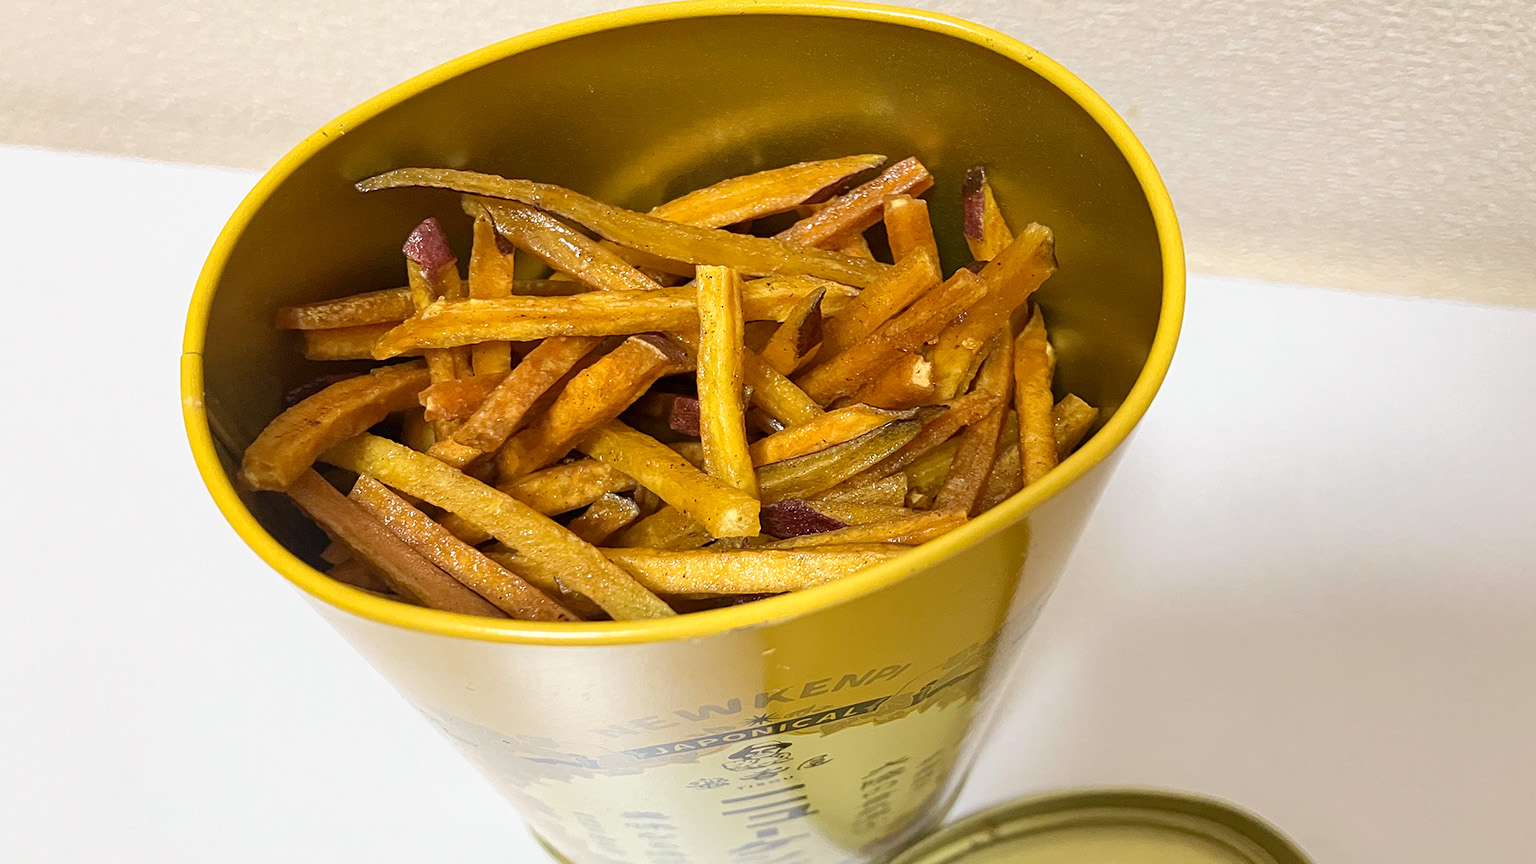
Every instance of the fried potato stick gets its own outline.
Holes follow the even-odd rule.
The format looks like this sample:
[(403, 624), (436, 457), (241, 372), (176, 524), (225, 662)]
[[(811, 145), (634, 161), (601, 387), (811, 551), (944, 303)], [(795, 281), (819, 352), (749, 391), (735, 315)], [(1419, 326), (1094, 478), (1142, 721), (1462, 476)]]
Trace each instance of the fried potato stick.
[(675, 614), (672, 609), (605, 559), (599, 551), (553, 521), (505, 493), (484, 484), (435, 459), (388, 440), (364, 434), (338, 444), (325, 453), (325, 461), (362, 474), (370, 475), (394, 488), (455, 513), (484, 528), (497, 539), (519, 552), (519, 576), (534, 572), (562, 582), (595, 601), (615, 619), (663, 617)]
[(889, 167), (879, 176), (832, 200), (813, 214), (780, 233), (777, 238), (789, 243), (807, 246), (822, 246), (864, 231), (880, 220), (884, 201), (891, 196), (903, 194), (912, 195), (920, 194), (932, 186), (933, 178), (926, 168), (913, 156)]
[(846, 350), (855, 343), (865, 338), (924, 294), (940, 284), (942, 279), (937, 259), (924, 250), (918, 250), (902, 259), (881, 279), (858, 295), (841, 311), (827, 320), (824, 327), (824, 356), (829, 357)]
[(1064, 459), (1074, 451), (1085, 437), (1098, 417), (1098, 410), (1073, 394), (1067, 394), (1054, 407), (1052, 412), (1053, 428), (1058, 459)]
[(936, 510), (932, 512), (921, 513), (916, 512), (891, 520), (849, 526), (840, 529), (775, 541), (761, 548), (774, 549), (824, 547), (830, 545), (861, 543), (892, 543), (907, 546), (915, 546), (946, 533), (963, 524), (967, 518), (964, 513)]
[(602, 337), (556, 336), (544, 340), (524, 357), (483, 400), (475, 411), (449, 440), (438, 442), (431, 450), (432, 455), (455, 467), (461, 468), (483, 455), (499, 450), (521, 422), (530, 408), (555, 384), (602, 341)]
[(660, 594), (744, 594), (775, 593), (805, 589), (838, 579), (901, 554), (902, 548), (876, 544), (821, 547), (813, 550), (773, 549), (672, 551), (667, 550), (630, 548), (604, 550), (610, 560), (627, 570), (643, 585)]
[(420, 555), (384, 525), (310, 469), (306, 470), (287, 487), (287, 494), (301, 510), (333, 537), (345, 544), (361, 559), (367, 562), (396, 592), (410, 597), (432, 608), (444, 611), (498, 618), (508, 617), (503, 612)]
[(577, 617), (539, 590), (454, 536), (436, 522), (373, 478), (361, 475), (354, 485), (349, 497), (419, 554), (484, 598), (510, 617), (523, 620), (554, 621), (574, 621)]
[(896, 420), (910, 419), (915, 415), (908, 411), (892, 411), (856, 404), (818, 415), (809, 420), (787, 427), (754, 443), (748, 448), (755, 465), (781, 461), (820, 450), (850, 440)]
[(462, 208), (478, 222), (483, 220), (491, 224), (516, 247), (528, 251), (560, 273), (564, 273), (593, 288), (606, 291), (643, 291), (659, 289), (661, 285), (603, 246), (545, 212), (524, 204), (504, 203), (491, 207), (466, 199)]
[(584, 540), (595, 545), (600, 545), (614, 533), (639, 519), (640, 509), (633, 499), (609, 492), (593, 503), (580, 515), (566, 525), (572, 533)]
[(595, 431), (577, 444), (579, 450), (610, 465), (655, 493), (669, 504), (701, 523), (713, 537), (750, 537), (758, 534), (760, 505), (757, 499), (699, 470), (664, 444), (615, 420)]
[(664, 258), (690, 263), (729, 266), (747, 274), (802, 274), (825, 278), (862, 288), (872, 283), (888, 265), (788, 243), (782, 240), (741, 235), (719, 229), (686, 225), (614, 207), (558, 186), (448, 169), (407, 168), (395, 170), (357, 183), (361, 192), (412, 186), (447, 188), (477, 196), (492, 214), (508, 205), (495, 199), (520, 202), (577, 222), (608, 240)]
[(417, 393), (429, 383), (429, 372), (419, 360), (411, 363), (377, 368), (368, 373), (334, 383), (286, 410), (265, 427), (244, 454), (240, 477), (250, 488), (258, 490), (284, 490), (308, 469), (324, 450), (373, 426), (390, 414), (417, 407)]
[(934, 402), (935, 388), (932, 362), (919, 353), (904, 355), (893, 363), (887, 370), (858, 390), (852, 397), (855, 401), (876, 407), (890, 409), (909, 409)]
[(779, 374), (787, 376), (792, 374), (812, 356), (823, 340), (823, 317), (821, 302), (826, 293), (825, 288), (819, 288), (801, 299), (775, 331), (760, 353), (763, 362)]
[(761, 217), (789, 211), (813, 198), (820, 192), (862, 172), (885, 163), (885, 156), (870, 154), (795, 164), (731, 178), (694, 191), (653, 208), (650, 215), (671, 221), (704, 227), (718, 228)]
[(984, 165), (976, 165), (966, 172), (962, 185), (963, 232), (974, 259), (978, 261), (989, 261), (1002, 252), (1013, 240), (1014, 236), (1005, 221), (998, 205)]
[(1013, 385), (1013, 342), (1006, 327), (999, 330), (993, 341), (994, 346), (978, 376), (975, 392), (988, 394), (996, 398), (996, 405), (983, 419), (967, 427), (960, 437), (960, 442), (944, 483), (932, 505), (937, 510), (949, 510), (974, 515), (996, 461), (1001, 432), (1008, 411)]
[[(373, 349), (380, 339), (397, 325), (386, 323), (368, 324), (330, 329), (305, 330), (301, 332), (303, 356), (307, 359), (317, 361), (372, 360)], [(406, 355), (420, 355), (421, 351), (407, 351)]]
[(883, 209), (883, 217), (889, 244), (894, 259), (897, 263), (917, 250), (925, 250), (935, 261), (939, 260), (939, 252), (930, 220), (926, 201), (907, 195), (898, 195), (887, 199)]
[[(482, 216), (474, 219), (472, 251), (469, 264), (468, 297), (476, 299), (494, 299), (510, 296), (513, 292), (513, 254), (501, 251), (500, 238), (489, 218)], [(508, 372), (511, 367), (510, 344), (492, 341), (475, 344), (471, 349), (471, 368), (476, 376)]]
[(500, 482), (507, 482), (550, 464), (566, 454), (581, 437), (613, 420), (671, 367), (678, 359), (654, 337), (634, 336), (572, 378), (545, 411), (508, 440), (497, 454), (496, 461)]
[(409, 286), (350, 295), (329, 300), (279, 308), (275, 316), (276, 327), (280, 329), (315, 330), (346, 328), (404, 320), (416, 311)]
[(1047, 334), (1042, 312), (1037, 306), (1015, 342), (1015, 398), (1020, 424), (1020, 442), (1025, 486), (1038, 481), (1058, 463), (1053, 414), (1052, 375)]
[(748, 452), (743, 396), (743, 322), (741, 308), (741, 279), (735, 271), (725, 267), (699, 266), (697, 280), (700, 333), (697, 354), (697, 385), (699, 397), (699, 426), (706, 472), (756, 498), (758, 486), (752, 460)]
[(982, 282), (967, 270), (960, 270), (944, 283), (923, 295), (905, 311), (889, 321), (868, 337), (800, 375), (797, 382), (809, 397), (823, 403), (854, 392), (903, 355), (912, 352), (939, 333), (949, 322), (967, 310), (984, 293)]

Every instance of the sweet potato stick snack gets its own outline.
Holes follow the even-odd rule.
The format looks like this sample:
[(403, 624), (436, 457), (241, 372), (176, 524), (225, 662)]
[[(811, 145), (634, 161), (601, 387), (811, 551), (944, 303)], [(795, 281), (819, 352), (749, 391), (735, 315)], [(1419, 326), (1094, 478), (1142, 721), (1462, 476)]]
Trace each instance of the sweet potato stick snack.
[[(958, 223), (974, 261), (942, 262), (925, 193), (935, 181), (921, 161), (868, 154), (792, 164), (720, 180), (641, 212), (547, 183), (441, 168), (402, 168), (360, 182), (362, 192), (426, 186), (459, 194), (467, 273), (436, 219), (422, 220), (405, 245), (407, 284), (350, 285), (351, 293), (273, 311), (309, 362), (352, 361), (338, 374), (316, 372), (247, 448), (238, 478), (251, 493), (284, 492), (332, 538), (318, 564), (349, 589), (456, 613), (550, 622), (665, 617), (814, 587), (883, 563), (952, 530), (1039, 480), (1093, 432), (1100, 412), (1078, 396), (1052, 393), (1055, 359), (1045, 327), (1050, 295), (1033, 296), (1057, 268), (1053, 234), (1021, 212), (1012, 232), (984, 167), (966, 172), (957, 213), (933, 213), (941, 228)], [(543, 265), (542, 279), (513, 278), (518, 271)]]

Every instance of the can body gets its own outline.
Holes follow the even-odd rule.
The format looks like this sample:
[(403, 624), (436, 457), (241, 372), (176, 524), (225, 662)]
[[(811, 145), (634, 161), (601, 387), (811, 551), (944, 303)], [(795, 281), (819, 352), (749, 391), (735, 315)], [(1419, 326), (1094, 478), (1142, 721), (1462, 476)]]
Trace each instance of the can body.
[[(1113, 110), (1068, 72), (1015, 39), (937, 14), (850, 2), (698, 2), (613, 11), (515, 38), (442, 66), (358, 106), (303, 142), (259, 182), (215, 243), (193, 296), (182, 357), (183, 411), (194, 458), (220, 511), (262, 558), (309, 595), (316, 608), (516, 805), (549, 846), (576, 864), (827, 864), (879, 860), (939, 818), (954, 794), (999, 691), (999, 677), (1058, 578), (1125, 440), (1151, 401), (1170, 363), (1182, 311), (1183, 257), (1171, 203), (1146, 154)], [(279, 495), (243, 494), (232, 481), (241, 452), (280, 409), (285, 391), (338, 368), (305, 361), (269, 323), (278, 307), (401, 284), (400, 241), (427, 215), (439, 217), (456, 249), (470, 248), (457, 198), (428, 189), (359, 195), (353, 183), (378, 172), (413, 165), (464, 168), (558, 183), (638, 211), (717, 180), (782, 164), (858, 153), (919, 157), (935, 176), (929, 209), (946, 271), (967, 260), (958, 191), (967, 169), (984, 163), (1005, 214), (1053, 228), (1060, 268), (1033, 298), (1047, 314), (1057, 361), (1056, 386), (1101, 408), (1103, 424), (1078, 451), (1038, 482), (960, 528), (890, 562), (813, 589), (742, 606), (653, 621), (547, 626), (449, 615), (381, 599), (333, 582), (315, 568), (326, 539)]]
[(507, 644), (422, 633), (369, 621), (317, 602), (318, 609), (520, 810), (545, 843), (574, 864), (741, 864), (781, 860), (812, 864), (850, 864), (882, 858), (940, 819), (952, 799), (1015, 650), (1059, 576), (1114, 462), (1111, 458), (1021, 521), (904, 580), (806, 615), (697, 638), (637, 644), (578, 646)]

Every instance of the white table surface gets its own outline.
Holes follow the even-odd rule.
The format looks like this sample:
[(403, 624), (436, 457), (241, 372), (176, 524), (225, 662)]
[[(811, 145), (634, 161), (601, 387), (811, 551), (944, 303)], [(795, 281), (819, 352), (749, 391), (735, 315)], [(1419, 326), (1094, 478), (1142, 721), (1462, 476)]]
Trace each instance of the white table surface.
[[(1536, 314), (1195, 276), (1179, 356), (1030, 643), (1030, 679), (1015, 695), (962, 798), (959, 813), (1036, 791), (1087, 784), (1152, 784), (1229, 798), (1275, 821), (1323, 864), (1531, 861), (1536, 832)], [(196, 476), (181, 431), (176, 373), (185, 304), (206, 250), (254, 177), (249, 173), (0, 148), (0, 259), (6, 263), (8, 408), (0, 430), (7, 495), (0, 527), (9, 559), (0, 606), (0, 862), (543, 862), (513, 811), (221, 521)]]

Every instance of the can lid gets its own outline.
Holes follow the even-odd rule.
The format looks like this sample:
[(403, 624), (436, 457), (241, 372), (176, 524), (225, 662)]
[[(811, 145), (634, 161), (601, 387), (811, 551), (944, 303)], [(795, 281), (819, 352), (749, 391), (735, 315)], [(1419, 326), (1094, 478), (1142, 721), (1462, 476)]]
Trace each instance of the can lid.
[(1121, 864), (1310, 864), (1304, 853), (1275, 829), (1254, 816), (1223, 802), (1166, 791), (1134, 789), (1105, 789), (1056, 794), (1013, 802), (973, 815), (930, 836), (899, 854), (888, 864), (1083, 864), (1100, 861)]

